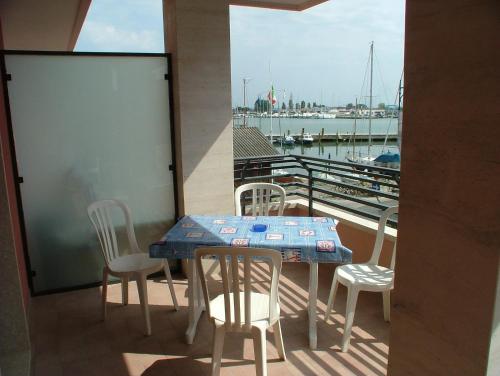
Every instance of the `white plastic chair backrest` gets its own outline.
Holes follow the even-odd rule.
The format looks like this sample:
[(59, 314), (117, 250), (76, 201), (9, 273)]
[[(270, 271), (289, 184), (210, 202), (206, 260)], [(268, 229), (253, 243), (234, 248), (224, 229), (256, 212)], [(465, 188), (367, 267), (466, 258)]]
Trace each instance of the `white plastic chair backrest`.
[(112, 210), (116, 208), (120, 209), (124, 216), (125, 220), (127, 235), (130, 247), (132, 252), (140, 252), (135, 235), (130, 210), (126, 204), (118, 200), (112, 199), (108, 199), (95, 202), (88, 206), (87, 211), (90, 219), (97, 233), (103, 254), (107, 265), (112, 261), (120, 256), (117, 239), (115, 227), (112, 220)]
[(278, 212), (279, 217), (283, 215), (286, 192), (281, 186), (269, 183), (249, 183), (238, 187), (235, 192), (235, 199), (236, 215), (241, 216), (242, 214), (241, 197), (244, 192), (252, 191), (252, 209), (251, 216), (263, 215), (265, 216), (269, 215), (269, 211), (271, 202), (271, 196), (274, 192), (279, 194), (280, 198)]
[[(210, 296), (206, 279), (206, 274), (203, 268), (202, 258), (208, 256), (215, 256), (220, 262), (224, 301), (225, 315), (225, 325), (227, 329), (237, 330), (242, 329), (249, 330), (251, 326), (251, 314), (252, 310), (251, 303), (251, 275), (252, 263), (262, 264), (262, 260), (266, 260), (272, 269), (269, 294), (269, 318), (270, 324), (279, 319), (277, 310), (279, 277), (281, 270), (282, 257), (280, 252), (275, 250), (259, 248), (213, 247), (200, 247), (195, 250), (195, 256), (197, 272), (200, 278), (208, 317), (212, 319), (210, 308)], [(244, 301), (244, 309), (243, 316), (240, 308), (240, 288), (239, 263), (243, 262), (243, 279)], [(233, 292), (233, 304), (231, 304), (230, 297), (230, 292)], [(230, 267), (230, 273), (227, 272)]]
[[(385, 236), (385, 229), (388, 218), (394, 214), (398, 213), (398, 206), (393, 206), (395, 207), (390, 207), (383, 211), (378, 224), (378, 228), (374, 247), (373, 252), (368, 264), (376, 265), (378, 264)], [(396, 241), (395, 239), (391, 260), (391, 269), (394, 269), (395, 258), (396, 248)]]

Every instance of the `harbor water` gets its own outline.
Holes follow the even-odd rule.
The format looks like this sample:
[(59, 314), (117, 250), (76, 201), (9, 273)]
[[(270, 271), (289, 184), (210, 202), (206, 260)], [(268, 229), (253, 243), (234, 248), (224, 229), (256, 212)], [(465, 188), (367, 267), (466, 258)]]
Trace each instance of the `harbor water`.
[[(307, 132), (318, 135), (324, 127), (325, 134), (336, 134), (338, 132), (342, 134), (353, 133), (354, 119), (344, 119), (340, 118), (326, 119), (296, 118), (281, 118), (275, 117), (272, 119), (273, 135), (282, 134), (300, 134), (302, 127)], [(372, 118), (372, 134), (397, 134), (398, 128), (398, 118)], [(260, 128), (263, 133), (267, 135), (270, 133), (271, 121), (271, 117), (250, 117), (246, 119), (248, 126), (252, 126)], [(368, 133), (369, 124), (369, 120), (365, 118), (356, 120), (357, 133)], [(243, 120), (241, 117), (234, 120), (234, 125), (238, 126), (242, 124)]]
[[(337, 144), (334, 142), (322, 142), (320, 146), (319, 142), (315, 142), (311, 145), (303, 145), (299, 143), (289, 146), (281, 146), (275, 142), (274, 146), (280, 154), (296, 154), (314, 157), (344, 160), (349, 150), (352, 155), (352, 143), (344, 142)], [(399, 153), (398, 145), (394, 142), (390, 143), (388, 142), (384, 149), (383, 143), (372, 143), (370, 150), (370, 154), (375, 157), (385, 152), (389, 151), (393, 153)], [(354, 154), (364, 156), (368, 155), (368, 143), (364, 142), (362, 143), (356, 141)]]
[[(303, 128), (305, 132), (315, 135), (319, 135), (324, 127), (324, 134), (333, 134), (352, 135), (354, 127), (354, 119), (339, 119), (341, 118), (326, 119), (278, 118), (274, 117), (272, 121), (273, 135), (296, 135), (301, 133)], [(344, 141), (340, 142), (332, 141), (315, 142), (311, 145), (303, 145), (300, 143), (288, 146), (281, 146), (275, 143), (274, 145), (280, 154), (296, 154), (344, 160), (348, 151), (352, 154), (353, 147), (353, 143), (348, 141), (348, 136)], [(372, 120), (372, 134), (385, 134), (394, 135), (398, 133), (398, 118), (376, 118)], [(250, 117), (246, 119), (247, 126), (258, 127), (265, 135), (269, 135), (271, 127), (271, 119), (268, 117)], [(377, 156), (384, 152), (389, 151), (395, 153), (399, 153), (397, 142), (388, 142), (384, 148), (383, 142), (372, 143), (370, 150), (371, 156)], [(369, 130), (369, 119), (356, 119), (356, 131), (359, 135), (363, 133), (367, 134)], [(368, 142), (355, 142), (355, 154), (364, 156), (368, 155)], [(242, 117), (234, 120), (234, 126), (240, 126), (243, 121)]]

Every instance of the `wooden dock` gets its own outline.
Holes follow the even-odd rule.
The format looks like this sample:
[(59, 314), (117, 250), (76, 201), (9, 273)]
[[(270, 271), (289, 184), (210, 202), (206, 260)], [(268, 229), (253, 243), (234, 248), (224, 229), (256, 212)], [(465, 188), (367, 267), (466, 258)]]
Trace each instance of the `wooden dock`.
[[(311, 134), (315, 142), (319, 141), (320, 137), (322, 142), (348, 142), (353, 139), (352, 133), (341, 133), (337, 134), (326, 134), (322, 135), (318, 134)], [(372, 134), (371, 138), (373, 142), (383, 142), (387, 136), (388, 141), (398, 141), (398, 134)], [(369, 133), (357, 133), (355, 136), (355, 140), (358, 141), (368, 142), (369, 138)], [(297, 134), (289, 134), (297, 141), (299, 141), (301, 137), (301, 133)], [(277, 134), (273, 134), (273, 141), (284, 136)], [(265, 136), (270, 139), (269, 133)]]

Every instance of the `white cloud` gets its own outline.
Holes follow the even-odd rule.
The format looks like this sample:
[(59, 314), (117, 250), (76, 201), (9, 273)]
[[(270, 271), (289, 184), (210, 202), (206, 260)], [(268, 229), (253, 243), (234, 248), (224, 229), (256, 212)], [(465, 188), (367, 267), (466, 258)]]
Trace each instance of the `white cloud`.
[(113, 24), (93, 21), (88, 21), (85, 24), (81, 34), (81, 38), (76, 49), (81, 51), (84, 45), (86, 49), (93, 48), (98, 51), (145, 52), (163, 52), (163, 36), (154, 30), (146, 29), (135, 31), (117, 27)]

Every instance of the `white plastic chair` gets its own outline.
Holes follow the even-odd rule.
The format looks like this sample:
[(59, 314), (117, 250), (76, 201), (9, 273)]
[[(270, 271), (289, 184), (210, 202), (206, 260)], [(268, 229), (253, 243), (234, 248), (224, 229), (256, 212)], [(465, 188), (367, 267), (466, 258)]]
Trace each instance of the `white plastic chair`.
[[(136, 279), (139, 296), (146, 327), (146, 335), (151, 335), (151, 326), (149, 313), (147, 289), (147, 276), (163, 269), (165, 273), (175, 309), (178, 310), (178, 305), (168, 264), (161, 260), (150, 258), (148, 254), (141, 251), (137, 243), (133, 226), (130, 210), (126, 204), (118, 200), (111, 199), (94, 202), (87, 208), (88, 215), (97, 233), (106, 265), (103, 269), (102, 306), (102, 319), (106, 319), (106, 303), (108, 276), (111, 275), (122, 279), (122, 301), (123, 305), (128, 305), (128, 282), (130, 278)], [(115, 228), (112, 219), (112, 209), (119, 209), (124, 214), (127, 235), (131, 253), (126, 255), (120, 255)]]
[(265, 216), (269, 215), (269, 210), (273, 203), (271, 203), (271, 196), (273, 192), (278, 193), (280, 197), (278, 212), (279, 217), (283, 215), (286, 193), (284, 189), (279, 185), (268, 183), (248, 183), (250, 184), (245, 184), (238, 187), (235, 192), (235, 198), (236, 216), (242, 216), (241, 195), (247, 191), (252, 191), (252, 210), (251, 215), (254, 216), (261, 215)]
[(356, 264), (342, 265), (336, 268), (333, 279), (325, 315), (325, 321), (327, 321), (334, 303), (338, 283), (345, 285), (348, 290), (346, 309), (346, 314), (342, 344), (342, 351), (345, 352), (348, 350), (357, 299), (360, 291), (382, 292), (384, 317), (385, 321), (390, 322), (390, 290), (393, 289), (396, 246), (395, 240), (390, 266), (389, 268), (378, 265), (385, 234), (385, 228), (388, 218), (392, 215), (398, 213), (398, 206), (386, 209), (382, 214), (380, 218), (374, 247), (372, 255), (369, 261), (364, 264)]
[[(280, 312), (278, 297), (278, 286), (282, 260), (280, 252), (268, 249), (252, 248), (217, 247), (201, 247), (196, 249), (195, 254), (197, 271), (201, 282), (208, 318), (214, 325), (212, 376), (219, 376), (225, 332), (247, 332), (253, 335), (257, 375), (262, 376), (267, 375), (266, 346), (266, 331), (269, 327), (273, 327), (275, 342), (280, 359), (286, 360), (279, 318)], [(202, 258), (206, 256), (215, 256), (220, 261), (223, 289), (223, 293), (211, 300), (206, 279), (206, 272), (203, 268)], [(258, 293), (251, 291), (251, 273), (252, 263), (257, 261), (266, 261), (272, 271), (269, 294)], [(243, 293), (240, 290), (239, 263), (243, 262)], [(252, 259), (257, 256), (261, 259)]]

